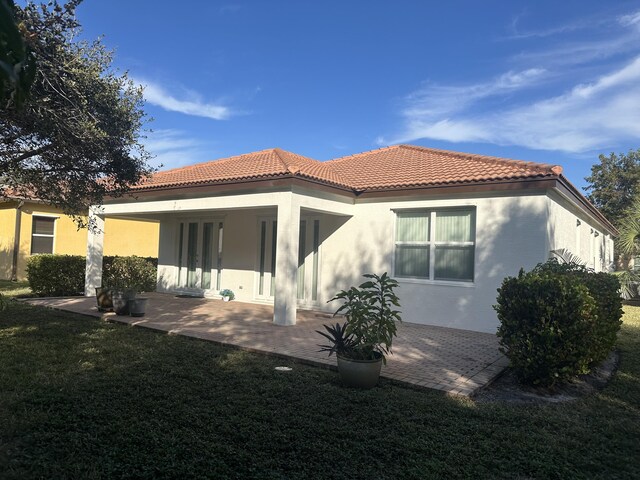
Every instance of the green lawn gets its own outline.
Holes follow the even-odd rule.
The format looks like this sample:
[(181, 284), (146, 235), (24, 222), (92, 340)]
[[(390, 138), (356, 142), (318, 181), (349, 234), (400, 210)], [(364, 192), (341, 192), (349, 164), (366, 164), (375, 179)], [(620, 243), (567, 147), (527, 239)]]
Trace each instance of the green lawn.
[(640, 308), (626, 307), (625, 321), (619, 340), (622, 363), (614, 380), (602, 393), (571, 404), (540, 406), (498, 406), (405, 388), (384, 381), (372, 391), (355, 391), (340, 387), (336, 372), (293, 364), (291, 373), (273, 371), (284, 361), (227, 348), (204, 342), (13, 303), (8, 311), (0, 313), (0, 477), (4, 479), (54, 478), (254, 478), (303, 479), (330, 478), (418, 479), (433, 478), (640, 478)]
[(25, 296), (31, 294), (31, 290), (27, 281), (15, 282), (7, 280), (0, 280), (0, 292), (8, 296)]

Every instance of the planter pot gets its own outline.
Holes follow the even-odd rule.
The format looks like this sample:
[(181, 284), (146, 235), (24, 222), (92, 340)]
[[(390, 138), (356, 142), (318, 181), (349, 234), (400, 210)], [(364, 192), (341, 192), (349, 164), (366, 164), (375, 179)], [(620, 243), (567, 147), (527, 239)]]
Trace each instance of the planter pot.
[(129, 314), (133, 317), (141, 317), (145, 315), (148, 298), (140, 297), (128, 300), (128, 304)]
[(223, 301), (228, 302), (232, 299), (229, 298), (231, 297), (225, 296), (223, 297)]
[(337, 358), (338, 369), (342, 383), (346, 386), (365, 389), (371, 389), (377, 385), (381, 369), (382, 361), (382, 356), (377, 353), (377, 358), (373, 360), (357, 360), (339, 356)]
[(95, 287), (97, 304), (99, 312), (107, 312), (113, 310), (112, 293), (111, 289), (103, 287)]
[(125, 291), (113, 291), (112, 294), (113, 311), (118, 315), (128, 315), (129, 313), (128, 304), (129, 300), (135, 299), (135, 290), (127, 290)]

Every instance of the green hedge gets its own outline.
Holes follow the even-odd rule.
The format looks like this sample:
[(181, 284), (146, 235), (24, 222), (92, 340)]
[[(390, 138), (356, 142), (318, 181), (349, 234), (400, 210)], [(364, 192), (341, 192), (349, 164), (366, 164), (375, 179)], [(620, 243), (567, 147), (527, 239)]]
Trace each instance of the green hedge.
[(86, 259), (82, 256), (67, 255), (39, 254), (30, 257), (27, 263), (27, 276), (31, 290), (36, 294), (42, 296), (66, 296), (83, 294), (84, 288)]
[(608, 273), (596, 273), (577, 264), (559, 264), (555, 259), (537, 266), (530, 272), (520, 271), (518, 277), (507, 277), (500, 288), (495, 308), (501, 323), (497, 334), (500, 340), (501, 350), (508, 357), (517, 376), (523, 383), (547, 386), (589, 371), (592, 365), (605, 359), (614, 346), (617, 332), (620, 328), (622, 312), (618, 280)]
[(157, 268), (157, 259), (152, 259), (135, 256), (120, 257), (116, 256), (103, 260), (103, 285), (115, 289), (122, 290), (131, 288), (138, 292), (153, 291), (156, 289)]
[[(30, 257), (27, 264), (27, 276), (31, 289), (36, 295), (45, 296), (63, 296), (78, 295), (84, 293), (86, 258), (81, 256), (42, 254)], [(139, 291), (154, 291), (156, 286), (157, 258), (130, 256), (126, 257), (112, 256), (104, 256), (103, 261), (103, 284), (115, 288), (124, 286), (134, 288)]]
[(617, 277), (611, 274), (603, 272), (596, 272), (581, 265), (571, 263), (567, 264), (562, 264), (555, 261), (550, 261), (535, 267), (534, 272), (553, 275), (557, 274), (570, 276), (576, 281), (585, 285), (596, 302), (596, 320), (592, 334), (589, 339), (591, 356), (590, 364), (599, 363), (608, 357), (615, 344), (618, 332), (622, 323), (622, 299), (620, 293), (620, 283)]

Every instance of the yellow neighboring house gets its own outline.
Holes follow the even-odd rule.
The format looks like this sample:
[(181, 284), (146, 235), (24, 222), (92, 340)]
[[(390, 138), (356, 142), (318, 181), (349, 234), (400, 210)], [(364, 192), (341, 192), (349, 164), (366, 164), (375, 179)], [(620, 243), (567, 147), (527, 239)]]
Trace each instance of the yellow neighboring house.
[[(60, 209), (37, 201), (14, 198), (0, 198), (0, 279), (13, 279), (22, 280), (26, 279), (26, 264), (30, 256), (41, 253), (80, 255), (86, 255), (87, 243), (87, 229), (78, 229), (72, 218), (62, 213)], [(110, 218), (105, 223), (104, 255), (135, 255), (147, 257), (158, 257), (159, 222)]]

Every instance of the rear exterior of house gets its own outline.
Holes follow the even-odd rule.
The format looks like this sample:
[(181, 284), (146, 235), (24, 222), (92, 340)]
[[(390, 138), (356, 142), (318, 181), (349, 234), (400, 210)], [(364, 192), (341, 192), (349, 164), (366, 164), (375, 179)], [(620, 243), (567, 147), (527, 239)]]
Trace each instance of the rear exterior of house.
[[(492, 308), (502, 278), (546, 260), (554, 250), (565, 249), (583, 258), (586, 264), (597, 270), (607, 270), (613, 259), (612, 235), (616, 231), (562, 175), (560, 167), (402, 145), (323, 162), (274, 149), (158, 173), (135, 189), (136, 199), (114, 199), (92, 213), (98, 222), (120, 219), (153, 219), (160, 224), (158, 291), (218, 297), (221, 289), (232, 289), (239, 301), (274, 304), (274, 323), (285, 325), (294, 324), (296, 308), (332, 311), (338, 306), (328, 302), (338, 290), (361, 283), (363, 274), (388, 272), (398, 280), (404, 321), (494, 333), (499, 323)], [(100, 265), (107, 237), (89, 236), (86, 292), (99, 283)]]
[[(25, 200), (18, 198), (8, 198), (0, 202), (0, 279), (5, 280), (15, 279), (20, 280), (26, 279), (26, 266), (29, 258), (33, 255), (45, 253), (76, 255), (86, 255), (87, 230), (78, 228), (72, 218), (62, 213), (60, 209), (40, 202)], [(104, 255), (136, 255), (157, 258), (159, 223), (140, 220), (135, 221), (112, 219), (107, 220)]]

